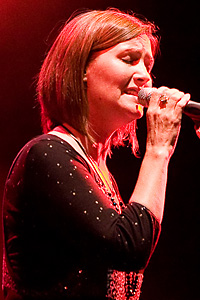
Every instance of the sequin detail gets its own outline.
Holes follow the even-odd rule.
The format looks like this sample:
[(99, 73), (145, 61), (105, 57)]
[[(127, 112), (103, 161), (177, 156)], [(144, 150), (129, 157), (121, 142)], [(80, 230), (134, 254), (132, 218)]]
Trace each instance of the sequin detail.
[(138, 273), (132, 272), (128, 273), (120, 271), (114, 270), (108, 270), (107, 281), (107, 296), (109, 300), (139, 300), (143, 279), (143, 275), (142, 273)]
[[(83, 152), (86, 156), (94, 172), (94, 178), (100, 190), (107, 196), (111, 203), (113, 207), (118, 213), (122, 213), (122, 210), (125, 206), (122, 200), (116, 183), (112, 175), (110, 174), (109, 173), (111, 183), (110, 187), (105, 177), (90, 155), (89, 156), (86, 150), (80, 142), (67, 127), (62, 124), (61, 127), (70, 134), (70, 135), (78, 145)], [(73, 174), (72, 173), (68, 174), (73, 178)], [(84, 179), (88, 179), (88, 175), (86, 175)], [(89, 193), (92, 194), (92, 190), (93, 189), (89, 190)], [(70, 159), (70, 162), (73, 163), (73, 159)], [(73, 169), (75, 171), (76, 169), (76, 165)], [(109, 188), (105, 185), (108, 184)]]

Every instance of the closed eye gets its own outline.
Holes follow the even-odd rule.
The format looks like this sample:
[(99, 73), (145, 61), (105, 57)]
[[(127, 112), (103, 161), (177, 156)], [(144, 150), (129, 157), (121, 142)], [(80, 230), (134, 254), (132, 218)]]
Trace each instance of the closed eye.
[[(130, 56), (126, 56), (128, 57), (123, 57), (121, 60), (125, 63), (131, 65), (137, 65), (135, 64), (139, 63), (140, 59), (133, 58)], [(149, 62), (151, 63), (146, 63), (145, 66), (148, 73), (151, 74), (152, 69), (154, 64), (152, 63), (154, 62)]]
[(121, 58), (123, 62), (125, 62), (127, 64), (131, 64), (132, 65), (136, 64), (139, 60), (138, 58), (134, 58), (128, 55), (129, 56), (126, 56), (122, 58)]

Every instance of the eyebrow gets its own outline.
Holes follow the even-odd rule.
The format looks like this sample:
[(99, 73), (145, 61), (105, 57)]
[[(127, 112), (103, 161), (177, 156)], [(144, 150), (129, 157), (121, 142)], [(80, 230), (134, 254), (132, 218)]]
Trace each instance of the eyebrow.
[[(134, 52), (140, 55), (141, 57), (143, 52), (143, 47), (139, 48), (140, 47), (131, 47), (129, 48), (128, 48), (121, 50), (121, 53), (124, 54), (122, 55), (127, 54), (131, 52)], [(145, 61), (147, 59), (148, 60), (148, 64), (152, 66), (153, 66), (153, 65), (155, 61), (153, 56), (147, 52), (146, 51), (144, 58)]]

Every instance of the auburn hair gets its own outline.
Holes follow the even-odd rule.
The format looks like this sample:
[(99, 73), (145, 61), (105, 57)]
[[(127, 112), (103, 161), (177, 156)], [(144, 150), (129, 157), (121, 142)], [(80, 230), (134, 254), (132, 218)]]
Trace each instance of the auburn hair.
[[(66, 23), (50, 49), (43, 63), (39, 76), (37, 88), (37, 94), (41, 109), (41, 120), (44, 134), (58, 125), (63, 123), (67, 123), (84, 135), (89, 137), (88, 128), (88, 112), (87, 89), (83, 80), (85, 72), (91, 56), (94, 52), (107, 49), (114, 46), (119, 43), (135, 38), (142, 34), (146, 34), (150, 38), (153, 55), (155, 55), (157, 51), (159, 43), (156, 34), (156, 29), (155, 25), (145, 20), (141, 20), (132, 13), (125, 13), (113, 8), (105, 10), (93, 10), (84, 12), (70, 18)], [(123, 144), (123, 140), (129, 138), (134, 152), (137, 147), (136, 130), (136, 120), (126, 126), (116, 131), (109, 140), (108, 145), (114, 144), (119, 145)]]

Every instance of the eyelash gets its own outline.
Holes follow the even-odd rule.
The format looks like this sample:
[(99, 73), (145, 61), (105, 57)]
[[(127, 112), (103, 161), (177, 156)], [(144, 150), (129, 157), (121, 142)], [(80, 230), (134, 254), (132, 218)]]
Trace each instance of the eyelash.
[[(124, 63), (132, 65), (133, 63), (139, 61), (137, 59), (133, 59), (129, 58), (125, 59), (127, 58), (122, 58), (122, 60)], [(147, 70), (150, 75), (151, 73), (152, 67), (150, 66), (145, 68), (147, 69)]]
[(134, 60), (135, 62), (138, 61), (130, 58), (123, 58), (122, 61), (128, 64), (133, 64)]

